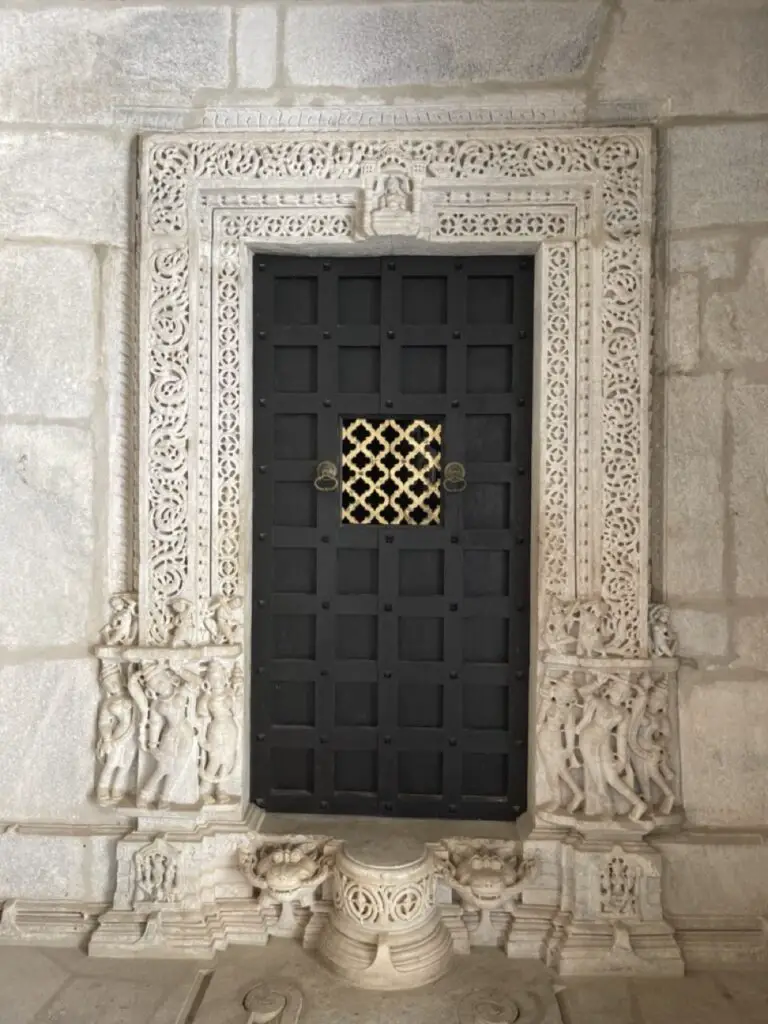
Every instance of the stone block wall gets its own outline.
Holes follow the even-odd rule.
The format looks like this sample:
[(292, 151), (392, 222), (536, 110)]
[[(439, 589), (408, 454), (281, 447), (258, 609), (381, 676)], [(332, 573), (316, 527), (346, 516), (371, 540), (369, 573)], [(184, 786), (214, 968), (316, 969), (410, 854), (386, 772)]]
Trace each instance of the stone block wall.
[[(0, 523), (0, 822), (20, 824), (17, 836), (76, 827), (88, 834), (110, 835), (114, 816), (91, 801), (97, 663), (87, 653), (106, 617), (106, 597), (124, 585), (126, 570), (123, 446), (114, 429), (125, 396), (124, 331), (114, 314), (114, 294), (125, 285), (136, 134), (144, 130), (232, 124), (232, 108), (247, 108), (251, 119), (276, 107), (386, 106), (393, 109), (495, 107), (521, 123), (609, 124), (650, 123), (658, 128), (657, 285), (653, 468), (654, 583), (657, 597), (671, 604), (687, 665), (681, 673), (681, 737), (686, 808), (701, 843), (744, 845), (767, 878), (768, 855), (759, 853), (768, 830), (768, 228), (768, 5), (762, 0), (289, 0), (253, 3), (5, 0), (0, 11)], [(89, 859), (70, 871), (60, 893), (99, 890)], [(43, 881), (28, 880), (25, 891), (3, 876), (0, 896), (42, 893)], [(755, 898), (768, 913), (768, 883), (755, 882)], [(700, 857), (702, 885), (720, 861)]]

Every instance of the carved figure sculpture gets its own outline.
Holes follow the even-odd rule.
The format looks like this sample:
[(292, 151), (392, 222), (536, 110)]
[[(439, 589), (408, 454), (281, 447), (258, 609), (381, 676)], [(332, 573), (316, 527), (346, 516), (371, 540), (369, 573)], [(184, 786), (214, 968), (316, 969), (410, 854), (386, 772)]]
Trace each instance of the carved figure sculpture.
[(182, 647), (191, 645), (194, 641), (194, 625), (192, 603), (182, 598), (177, 598), (168, 603), (171, 613), (170, 634), (170, 646), (175, 647)]
[(650, 652), (652, 657), (675, 657), (677, 653), (677, 637), (670, 624), (670, 609), (664, 605), (658, 604), (651, 604), (649, 611), (650, 643)]
[(326, 838), (301, 839), (294, 841), (267, 841), (254, 850), (244, 850), (240, 852), (240, 866), (247, 879), (259, 892), (258, 902), (265, 905), (297, 901), (302, 905), (310, 905), (317, 889), (326, 879), (332, 865), (335, 850)]
[(675, 800), (675, 794), (670, 784), (674, 779), (674, 772), (669, 764), (668, 749), (672, 731), (667, 706), (667, 691), (663, 684), (654, 684), (650, 676), (645, 676), (634, 699), (628, 739), (630, 760), (644, 800), (650, 806), (655, 806), (653, 784), (661, 793), (660, 813), (666, 815), (671, 813)]
[(426, 171), (426, 164), (419, 160), (403, 159), (403, 153), (394, 152), (361, 162), (362, 201), (361, 206), (361, 229), (364, 236), (419, 235), (425, 227), (423, 215), (423, 189), (422, 184)]
[(535, 859), (524, 857), (516, 841), (472, 839), (449, 839), (443, 841), (435, 850), (439, 868), (447, 882), (460, 898), (466, 907), (483, 911), (506, 907), (516, 895), (522, 882), (532, 876), (537, 866)]
[(613, 817), (616, 812), (611, 791), (624, 798), (630, 805), (629, 819), (638, 822), (648, 809), (647, 805), (636, 793), (626, 778), (630, 770), (628, 751), (630, 685), (628, 679), (621, 675), (615, 675), (604, 682), (602, 678), (580, 690), (584, 703), (583, 715), (576, 728), (584, 769), (585, 812), (591, 816)]
[(204, 615), (204, 625), (214, 643), (221, 644), (233, 644), (241, 642), (243, 634), (243, 611), (244, 603), (242, 597), (236, 596), (229, 598), (220, 596), (211, 598)]
[(219, 660), (208, 663), (203, 682), (203, 692), (197, 702), (197, 717), (199, 725), (200, 762), (199, 769), (201, 795), (205, 803), (230, 803), (235, 799), (222, 791), (222, 784), (235, 772), (240, 740), (239, 701), (242, 690), (242, 671), (238, 664), (233, 668), (231, 681), (223, 664)]
[(414, 182), (409, 182), (407, 186), (404, 178), (394, 175), (389, 175), (384, 179), (383, 189), (374, 207), (370, 212), (370, 229), (372, 234), (383, 235), (417, 234), (419, 229), (419, 218), (418, 195)]
[(132, 594), (120, 594), (110, 598), (109, 603), (111, 611), (109, 621), (100, 633), (103, 644), (110, 646), (122, 646), (134, 644), (137, 640), (138, 628), (137, 597)]
[(136, 887), (135, 898), (150, 900), (154, 902), (175, 902), (180, 896), (178, 858), (178, 851), (162, 840), (158, 840), (136, 853), (134, 860)]
[(574, 813), (584, 804), (584, 792), (573, 772), (580, 767), (576, 751), (576, 730), (579, 707), (579, 696), (574, 684), (568, 675), (549, 673), (541, 690), (537, 720), (537, 745), (540, 753), (551, 798), (546, 810), (557, 811), (565, 806), (561, 782), (571, 794), (567, 809), (569, 813)]
[(104, 693), (99, 708), (97, 722), (98, 737), (96, 751), (97, 759), (104, 764), (98, 776), (96, 796), (98, 802), (105, 806), (118, 803), (125, 795), (128, 783), (128, 776), (138, 752), (135, 704), (124, 689), (122, 666), (117, 662), (103, 661), (100, 670), (100, 681)]
[(549, 598), (547, 614), (543, 631), (543, 640), (544, 648), (550, 652), (564, 654), (571, 653), (575, 650), (576, 641), (572, 633), (574, 622), (574, 603), (552, 595)]
[(603, 601), (597, 600), (590, 600), (579, 604), (575, 614), (578, 625), (576, 652), (579, 657), (591, 658), (605, 653), (604, 621), (607, 609)]
[(634, 917), (638, 915), (639, 881), (639, 872), (636, 866), (628, 863), (621, 853), (614, 853), (605, 862), (599, 878), (600, 912), (606, 916), (617, 917)]
[(200, 680), (196, 675), (181, 668), (172, 670), (168, 664), (148, 663), (134, 673), (129, 684), (129, 689), (142, 715), (139, 732), (140, 747), (149, 753), (157, 765), (139, 791), (137, 801), (138, 807), (148, 807), (156, 800), (159, 807), (169, 807), (171, 790), (191, 759), (195, 757), (196, 745), (194, 712)]
[(335, 855), (335, 845), (329, 840), (322, 837), (308, 838), (301, 837), (293, 841), (265, 841), (254, 850), (240, 850), (240, 867), (248, 881), (259, 891), (257, 905), (265, 908), (279, 906), (280, 912), (274, 932), (281, 935), (295, 935), (302, 929), (295, 913), (295, 906), (312, 907), (318, 889), (328, 877)]

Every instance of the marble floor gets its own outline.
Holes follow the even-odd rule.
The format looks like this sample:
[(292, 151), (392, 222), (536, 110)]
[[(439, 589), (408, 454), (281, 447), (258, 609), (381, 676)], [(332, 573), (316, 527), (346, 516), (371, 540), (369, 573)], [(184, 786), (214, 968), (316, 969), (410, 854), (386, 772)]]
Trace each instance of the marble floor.
[(539, 964), (508, 960), (495, 950), (478, 951), (467, 957), (458, 957), (450, 974), (434, 986), (408, 993), (367, 993), (338, 982), (293, 942), (273, 940), (266, 949), (232, 949), (208, 963), (92, 959), (73, 949), (0, 946), (0, 1024), (272, 1024), (484, 1024), (768, 1024), (768, 974), (767, 970), (698, 972), (682, 979), (628, 980), (619, 978), (556, 980)]

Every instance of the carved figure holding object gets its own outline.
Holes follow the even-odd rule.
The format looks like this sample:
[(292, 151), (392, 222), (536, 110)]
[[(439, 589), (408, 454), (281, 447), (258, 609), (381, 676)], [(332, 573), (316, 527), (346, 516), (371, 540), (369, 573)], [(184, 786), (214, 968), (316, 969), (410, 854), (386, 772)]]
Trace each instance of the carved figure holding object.
[(122, 666), (114, 662), (103, 662), (101, 666), (100, 679), (104, 694), (99, 707), (97, 723), (98, 738), (96, 750), (97, 759), (104, 764), (98, 778), (96, 794), (97, 801), (104, 806), (118, 803), (125, 795), (128, 782), (128, 775), (138, 753), (137, 720), (136, 707), (124, 687)]
[(140, 729), (140, 745), (156, 761), (156, 766), (138, 794), (137, 805), (145, 808), (156, 800), (159, 807), (168, 807), (170, 803), (170, 791), (196, 751), (196, 726), (194, 712), (200, 678), (182, 668), (172, 670), (168, 664), (149, 663), (133, 674), (128, 687), (143, 714)]
[(579, 767), (576, 750), (576, 730), (579, 707), (579, 696), (574, 683), (566, 674), (549, 673), (545, 679), (540, 692), (537, 726), (537, 745), (540, 753), (551, 798), (547, 810), (556, 811), (565, 807), (561, 783), (565, 784), (570, 794), (570, 800), (567, 806), (568, 813), (574, 813), (583, 805), (585, 797), (584, 791), (572, 772)]
[(212, 661), (207, 665), (203, 682), (203, 692), (197, 702), (197, 716), (199, 724), (200, 764), (199, 768), (201, 796), (206, 803), (230, 803), (235, 799), (222, 791), (222, 785), (234, 772), (238, 756), (240, 737), (239, 700), (242, 690), (242, 671), (238, 664), (233, 667), (231, 680), (221, 661)]
[(204, 615), (204, 625), (214, 643), (233, 644), (241, 642), (243, 634), (243, 613), (244, 603), (242, 597), (236, 596), (229, 598), (221, 596), (211, 598)]
[(137, 600), (134, 594), (122, 594), (111, 597), (109, 601), (111, 612), (109, 621), (101, 632), (101, 638), (104, 644), (110, 646), (122, 646), (135, 644), (138, 634), (138, 619)]
[(183, 598), (177, 598), (168, 603), (171, 613), (170, 636), (170, 646), (175, 647), (191, 646), (194, 641), (194, 630), (193, 611), (191, 602)]

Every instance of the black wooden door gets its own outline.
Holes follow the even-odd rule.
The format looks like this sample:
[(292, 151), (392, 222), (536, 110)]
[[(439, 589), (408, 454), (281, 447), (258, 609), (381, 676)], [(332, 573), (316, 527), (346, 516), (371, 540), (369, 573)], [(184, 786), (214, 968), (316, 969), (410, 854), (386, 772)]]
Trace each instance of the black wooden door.
[(324, 259), (256, 256), (254, 267), (254, 542), (253, 569), (252, 799), (270, 810), (428, 817), (514, 819), (525, 807), (528, 700), (533, 261), (531, 257)]

